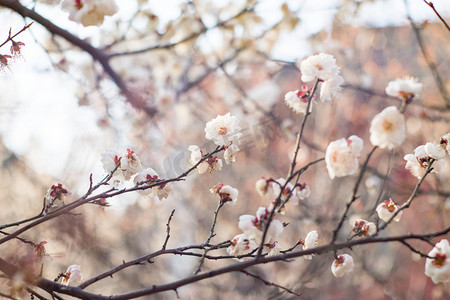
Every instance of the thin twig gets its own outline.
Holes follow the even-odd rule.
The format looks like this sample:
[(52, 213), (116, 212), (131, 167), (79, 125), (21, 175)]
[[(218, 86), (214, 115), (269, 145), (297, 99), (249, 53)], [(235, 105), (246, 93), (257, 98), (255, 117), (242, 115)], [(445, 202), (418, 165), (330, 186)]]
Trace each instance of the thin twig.
[(240, 270), (240, 272), (245, 274), (258, 280), (264, 283), (265, 285), (272, 286), (276, 287), (289, 293), (299, 297), (301, 295), (285, 287), (275, 283), (268, 281), (257, 275), (249, 272), (245, 270)]
[(435, 8), (433, 3), (430, 1), (423, 0), (427, 5), (431, 7), (437, 16), (445, 26), (446, 27), (448, 31), (450, 31), (450, 27), (447, 23), (438, 12)]
[(170, 237), (170, 223), (175, 212), (175, 209), (173, 209), (168, 219), (168, 221), (166, 225), (166, 232), (167, 232), (165, 240), (162, 247), (162, 250), (165, 250), (169, 239)]

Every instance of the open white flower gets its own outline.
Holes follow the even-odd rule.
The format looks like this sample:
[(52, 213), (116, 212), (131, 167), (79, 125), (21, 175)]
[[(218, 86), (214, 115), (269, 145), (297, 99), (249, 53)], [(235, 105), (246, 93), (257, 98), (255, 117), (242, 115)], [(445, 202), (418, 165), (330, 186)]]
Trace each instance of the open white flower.
[[(391, 218), (391, 216), (395, 214), (399, 209), (399, 208), (392, 198), (390, 199), (382, 202), (377, 206), (376, 210), (378, 214), (379, 218), (386, 222)], [(394, 220), (395, 222), (399, 222), (401, 218), (403, 212), (401, 211), (395, 216)]]
[(229, 143), (234, 143), (238, 144), (238, 141), (241, 135), (240, 132), (239, 121), (236, 116), (231, 116), (229, 112), (225, 115), (221, 116), (219, 115), (214, 119), (208, 122), (207, 123), (205, 129), (205, 137), (208, 139), (213, 141), (216, 145), (221, 146), (227, 146), (231, 144)]
[(446, 153), (444, 144), (438, 143), (440, 144), (434, 143), (429, 142), (425, 144), (425, 150), (428, 156), (429, 157), (436, 160), (439, 160), (444, 158)]
[[(199, 147), (195, 145), (192, 145), (188, 147), (188, 150), (191, 151), (191, 156), (189, 161), (191, 165), (192, 166), (196, 165), (202, 158), (203, 156), (202, 151)], [(208, 163), (205, 161), (201, 162), (196, 168), (199, 174), (201, 174), (207, 171), (209, 167)]]
[(302, 74), (301, 79), (304, 82), (308, 82), (312, 81), (317, 78), (323, 81), (331, 79), (337, 76), (339, 72), (339, 67), (337, 67), (335, 58), (331, 54), (319, 53), (321, 54), (310, 56), (302, 61), (301, 60), (300, 66), (300, 70)]
[[(289, 182), (284, 189), (281, 194), (281, 201), (285, 201), (291, 193), (292, 190), (292, 194), (288, 202), (294, 205), (298, 205), (299, 201), (296, 191), (293, 191), (294, 187), (292, 183)], [(283, 178), (279, 178), (272, 183), (273, 192), (276, 197), (280, 194), (281, 188), (282, 187), (286, 184), (286, 180)]]
[(62, 285), (69, 286), (75, 286), (81, 283), (82, 279), (81, 269), (80, 266), (76, 265), (72, 265), (68, 267), (67, 271), (63, 274), (62, 279)]
[[(297, 90), (288, 92), (285, 96), (285, 102), (295, 113), (300, 114), (306, 114), (306, 110), (308, 105), (308, 98), (310, 94), (310, 90), (306, 87), (304, 86), (302, 90)], [(312, 109), (312, 102), (310, 106), (310, 112)]]
[[(405, 168), (410, 171), (412, 175), (420, 179), (423, 177), (431, 161), (432, 157), (430, 157), (426, 150), (426, 145), (421, 145), (414, 150), (414, 154), (408, 154), (404, 156), (406, 163)], [(444, 168), (446, 164), (443, 159), (438, 159), (440, 160), (435, 160), (433, 164), (433, 168), (431, 172), (438, 173)], [(436, 156), (436, 153), (429, 149), (430, 153)]]
[(230, 241), (230, 245), (227, 249), (227, 253), (230, 255), (234, 256), (238, 256), (250, 253), (251, 252), (258, 247), (258, 245), (255, 241), (251, 239), (244, 233), (237, 235)]
[(229, 164), (235, 162), (235, 157), (238, 151), (239, 151), (239, 147), (235, 144), (234, 143), (229, 146), (228, 146), (224, 152), (224, 158), (226, 163)]
[(391, 150), (401, 145), (406, 137), (406, 130), (405, 119), (403, 115), (398, 110), (395, 106), (391, 106), (386, 108), (374, 117), (371, 124), (370, 131), (370, 140), (373, 145), (384, 149), (385, 148)]
[(101, 163), (102, 161), (103, 168), (107, 173), (111, 173), (116, 167), (120, 162), (121, 158), (118, 154), (110, 150), (107, 150), (101, 154)]
[[(318, 232), (315, 230), (312, 231), (307, 234), (307, 235), (303, 244), (303, 250), (305, 250), (313, 248), (317, 246), (318, 244)], [(304, 258), (308, 260), (311, 260), (313, 255), (305, 255)]]
[[(260, 242), (266, 222), (270, 214), (271, 210), (265, 207), (260, 207), (257, 211), (256, 216), (250, 215), (241, 215), (239, 218), (239, 227), (249, 238), (254, 240)], [(279, 220), (273, 219), (272, 220), (269, 227), (267, 233), (267, 238), (269, 241), (273, 238), (278, 236), (282, 233), (284, 226)]]
[(440, 282), (450, 282), (450, 247), (449, 243), (447, 239), (443, 239), (438, 243), (437, 243), (433, 249), (427, 255), (434, 258), (427, 258), (425, 266), (425, 275), (431, 277), (432, 281), (436, 284)]
[(295, 189), (296, 195), (299, 200), (304, 200), (310, 197), (311, 193), (310, 187), (305, 183), (301, 183), (303, 184), (297, 184), (297, 185)]
[(339, 99), (341, 95), (342, 91), (342, 85), (344, 82), (344, 78), (341, 76), (337, 75), (321, 83), (320, 96), (320, 97), (321, 102), (330, 101), (331, 103), (332, 99)]
[(140, 159), (137, 154), (133, 151), (129, 149), (127, 149), (127, 150), (122, 157), (121, 162), (121, 169), (124, 176), (126, 180), (128, 180), (134, 175), (142, 170), (142, 164)]
[(390, 96), (396, 97), (404, 100), (405, 101), (410, 101), (418, 98), (422, 89), (422, 84), (416, 78), (407, 76), (402, 79), (398, 79), (389, 82), (386, 88), (386, 93)]
[(356, 173), (359, 167), (358, 158), (363, 147), (363, 140), (358, 137), (353, 135), (347, 139), (344, 138), (331, 142), (327, 148), (325, 158), (326, 165), (330, 178), (347, 176), (348, 175), (352, 175)]
[(114, 0), (63, 0), (61, 4), (62, 9), (70, 13), (69, 19), (76, 22), (80, 23), (84, 26), (96, 26), (102, 24), (105, 16), (112, 16), (119, 10)]
[(219, 184), (214, 186), (210, 189), (211, 193), (213, 193), (218, 194), (222, 202), (232, 204), (230, 205), (235, 205), (237, 201), (238, 194), (238, 190), (228, 185)]
[(338, 278), (348, 274), (352, 273), (354, 269), (354, 262), (352, 256), (351, 256), (347, 254), (343, 254), (336, 257), (338, 258), (333, 261), (331, 268), (331, 270), (334, 276)]

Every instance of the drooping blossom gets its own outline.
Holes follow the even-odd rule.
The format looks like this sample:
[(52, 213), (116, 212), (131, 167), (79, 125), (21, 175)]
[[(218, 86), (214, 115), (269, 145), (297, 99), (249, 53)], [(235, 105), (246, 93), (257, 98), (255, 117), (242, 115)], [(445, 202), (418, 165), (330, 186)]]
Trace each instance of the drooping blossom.
[(412, 101), (413, 100), (419, 98), (422, 89), (422, 85), (417, 78), (407, 76), (402, 79), (398, 79), (389, 82), (386, 88), (386, 93), (390, 96), (396, 97), (401, 99), (406, 102)]
[(395, 106), (391, 106), (386, 108), (374, 117), (371, 123), (370, 130), (370, 140), (373, 145), (384, 149), (385, 148), (391, 150), (401, 145), (406, 137), (406, 127), (404, 115), (398, 111), (398, 110)]
[(238, 256), (247, 254), (251, 252), (257, 248), (258, 244), (253, 240), (247, 237), (245, 233), (244, 233), (237, 235), (230, 241), (230, 245), (227, 249), (227, 253), (232, 256)]
[[(158, 174), (151, 168), (145, 168), (138, 173), (133, 179), (133, 180), (136, 185), (141, 184), (140, 186), (152, 185), (163, 180), (164, 179), (159, 178)], [(139, 190), (139, 193), (150, 198), (156, 197), (160, 200), (167, 198), (171, 190), (170, 183), (166, 183), (143, 190)]]
[[(254, 240), (260, 243), (260, 241), (271, 211), (269, 208), (264, 207), (260, 207), (256, 212), (256, 216), (250, 215), (241, 215), (239, 218), (239, 227), (249, 238)], [(283, 224), (279, 220), (273, 219), (272, 220), (269, 227), (267, 233), (267, 238), (269, 241), (273, 238), (279, 236), (283, 230)]]
[[(188, 150), (191, 151), (190, 163), (192, 167), (193, 166), (195, 165), (202, 159), (203, 155), (202, 150), (197, 146), (196, 145), (192, 145), (188, 147)], [(209, 166), (207, 162), (205, 161), (204, 161), (200, 163), (196, 168), (199, 174), (201, 174), (207, 171)]]
[(218, 194), (220, 198), (222, 203), (229, 203), (227, 204), (235, 205), (237, 201), (238, 195), (238, 190), (228, 185), (219, 184), (214, 186), (210, 189), (211, 193), (213, 193)]
[(81, 283), (82, 279), (81, 267), (77, 265), (72, 265), (68, 267), (67, 271), (63, 274), (62, 279), (62, 285), (69, 286), (75, 286)]
[[(285, 97), (285, 101), (286, 105), (292, 109), (295, 113), (300, 114), (306, 114), (306, 110), (308, 105), (308, 100), (311, 94), (312, 90), (313, 89), (309, 89), (305, 86), (303, 86), (301, 90), (289, 91), (291, 92), (286, 93)], [(310, 112), (312, 109), (312, 102), (310, 105)]]
[(67, 197), (71, 195), (71, 194), (68, 190), (63, 184), (59, 183), (53, 185), (48, 189), (46, 194), (44, 198), (45, 202), (45, 209), (46, 211), (51, 208), (57, 207), (64, 204), (64, 201)]
[(8, 59), (9, 59), (13, 58), (9, 55), (4, 55), (0, 54), (0, 71), (2, 71), (3, 72), (5, 68), (8, 68), (11, 72), (11, 68), (10, 70), (8, 63)]
[(238, 151), (239, 151), (239, 147), (235, 144), (234, 143), (229, 146), (228, 146), (224, 152), (224, 158), (226, 163), (229, 164), (235, 162), (235, 158)]
[(341, 76), (337, 75), (337, 76), (331, 78), (321, 83), (320, 96), (321, 103), (327, 101), (331, 102), (333, 98), (334, 99), (339, 99), (341, 95), (342, 91), (342, 85), (344, 82), (344, 78)]
[[(411, 172), (411, 174), (419, 179), (421, 179), (424, 175), (433, 158), (429, 156), (426, 150), (426, 145), (421, 145), (414, 150), (414, 154), (408, 154), (404, 156), (406, 163), (405, 168)], [(444, 168), (446, 164), (443, 159), (433, 161), (433, 168), (431, 172), (438, 173)], [(435, 150), (428, 149), (433, 156), (437, 157)]]
[(352, 256), (351, 256), (347, 254), (340, 254), (333, 262), (331, 268), (331, 270), (334, 276), (338, 278), (348, 274), (352, 273), (354, 269), (354, 262)]
[(269, 183), (273, 180), (271, 179), (266, 179), (263, 177), (255, 182), (255, 187), (259, 195), (260, 194), (263, 198), (267, 199), (270, 198), (271, 194), (272, 194), (273, 190), (272, 184)]
[[(315, 230), (313, 230), (308, 233), (304, 241), (303, 242), (303, 250), (305, 250), (313, 248), (317, 246), (318, 244), (318, 232)], [(309, 255), (305, 255), (304, 258), (308, 260), (311, 260), (313, 255), (311, 254)]]
[[(392, 215), (396, 213), (399, 209), (398, 205), (396, 204), (392, 198), (390, 199), (382, 202), (377, 206), (376, 210), (378, 214), (379, 218), (386, 222), (390, 219)], [(401, 211), (395, 216), (394, 220), (395, 222), (399, 222), (401, 218), (403, 212)]]
[(374, 234), (375, 233), (377, 229), (376, 225), (372, 222), (369, 222), (365, 220), (361, 219), (358, 219), (354, 221), (353, 227), (353, 231), (356, 235), (364, 237), (367, 237)]
[(19, 41), (20, 42), (16, 42), (12, 40), (11, 39), (12, 45), (10, 51), (14, 59), (16, 59), (22, 56), (21, 52), (21, 48), (26, 45), (24, 43)]
[(80, 23), (84, 26), (97, 26), (101, 25), (104, 21), (105, 16), (112, 16), (119, 10), (114, 0), (63, 0), (61, 4), (62, 9), (66, 11), (70, 14), (69, 19), (78, 23)]
[(231, 143), (238, 144), (239, 139), (241, 135), (240, 132), (239, 121), (236, 116), (233, 116), (229, 113), (223, 116), (219, 115), (214, 119), (206, 123), (205, 134), (206, 139), (212, 140), (216, 145), (221, 146), (227, 146)]
[(311, 193), (310, 186), (305, 183), (297, 184), (295, 189), (296, 195), (299, 200), (304, 200), (310, 197)]
[(330, 178), (341, 177), (355, 174), (359, 167), (358, 157), (359, 157), (363, 147), (363, 140), (357, 136), (353, 135), (346, 139), (344, 138), (331, 142), (327, 148), (325, 158), (326, 165)]
[(442, 282), (450, 282), (450, 247), (449, 243), (447, 239), (443, 239), (438, 243), (437, 243), (433, 249), (428, 253), (429, 258), (426, 259), (425, 270), (425, 275), (431, 278), (435, 284)]

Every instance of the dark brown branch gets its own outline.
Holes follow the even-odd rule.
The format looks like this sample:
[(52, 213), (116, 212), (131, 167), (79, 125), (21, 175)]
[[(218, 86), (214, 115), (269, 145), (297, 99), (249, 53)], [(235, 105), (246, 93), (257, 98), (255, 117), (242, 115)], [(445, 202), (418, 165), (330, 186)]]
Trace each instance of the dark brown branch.
[(298, 296), (300, 296), (301, 295), (285, 287), (272, 282), (268, 281), (261, 277), (255, 274), (253, 274), (245, 270), (240, 270), (240, 272), (246, 274), (246, 275), (254, 278), (264, 283), (265, 285), (272, 286), (276, 287), (289, 293)]
[(450, 31), (450, 27), (447, 23), (438, 12), (435, 8), (433, 3), (430, 1), (428, 1), (424, 0), (424, 1), (427, 5), (431, 7), (437, 16), (445, 26), (446, 27), (448, 31)]
[(170, 237), (170, 223), (175, 212), (175, 209), (173, 209), (169, 217), (168, 221), (166, 225), (166, 232), (167, 232), (165, 241), (164, 242), (162, 248), (162, 250), (165, 250), (169, 239)]

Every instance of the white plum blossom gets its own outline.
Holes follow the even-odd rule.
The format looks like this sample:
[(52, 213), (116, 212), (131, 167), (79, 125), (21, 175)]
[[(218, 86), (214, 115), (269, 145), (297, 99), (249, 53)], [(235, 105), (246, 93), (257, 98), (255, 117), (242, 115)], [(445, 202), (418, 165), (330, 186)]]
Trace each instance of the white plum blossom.
[(310, 187), (305, 183), (301, 183), (303, 184), (297, 184), (297, 185), (295, 189), (296, 195), (299, 200), (304, 200), (310, 197), (311, 193)]
[(214, 119), (206, 123), (205, 134), (206, 139), (212, 140), (216, 145), (221, 146), (227, 146), (231, 143), (237, 143), (241, 135), (240, 133), (239, 121), (236, 116), (232, 116), (229, 112), (224, 116), (219, 115)]
[(280, 254), (280, 251), (282, 248), (279, 243), (278, 241), (275, 241), (269, 245), (269, 251), (267, 255), (268, 256), (274, 256)]
[[(391, 216), (395, 214), (399, 209), (398, 205), (394, 202), (392, 198), (390, 199), (382, 202), (377, 206), (376, 210), (378, 214), (379, 218), (386, 222), (391, 218)], [(399, 222), (401, 218), (403, 212), (401, 211), (395, 216), (394, 220), (395, 222)]]
[(375, 194), (383, 182), (378, 176), (372, 175), (373, 176), (369, 176), (365, 181), (365, 186), (369, 194)]
[(232, 256), (238, 256), (247, 254), (251, 252), (258, 247), (258, 244), (253, 240), (247, 237), (245, 233), (244, 233), (237, 235), (230, 241), (230, 245), (227, 249), (227, 253)]
[(320, 98), (321, 102), (329, 101), (331, 103), (332, 99), (336, 99), (340, 98), (342, 91), (342, 85), (344, 82), (344, 78), (341, 76), (337, 75), (337, 76), (331, 78), (321, 83)]
[(81, 267), (77, 265), (70, 265), (62, 277), (62, 285), (69, 286), (75, 286), (80, 284), (82, 280)]
[[(192, 167), (193, 166), (196, 165), (202, 158), (203, 156), (202, 151), (199, 147), (195, 145), (192, 145), (188, 147), (188, 150), (191, 151), (190, 163)], [(205, 161), (201, 162), (196, 168), (199, 174), (201, 174), (207, 171), (209, 167), (208, 163)]]
[(336, 64), (336, 59), (332, 55), (321, 53), (320, 54), (311, 56), (303, 60), (300, 64), (300, 70), (302, 74), (301, 80), (304, 82), (310, 82), (317, 78), (322, 81), (321, 85), (320, 98), (321, 102), (330, 101), (334, 98), (339, 98), (342, 90), (342, 85), (344, 81), (343, 77), (339, 75), (341, 69)]
[[(303, 243), (303, 250), (305, 250), (313, 248), (317, 246), (318, 244), (318, 233), (316, 230), (312, 230), (314, 231), (309, 232), (306, 237), (304, 242)], [(313, 255), (305, 255), (304, 258), (308, 260), (311, 260)]]
[[(285, 101), (286, 105), (292, 109), (295, 113), (300, 114), (306, 114), (306, 110), (308, 105), (308, 99), (310, 96), (311, 90), (310, 90), (305, 86), (303, 86), (302, 90), (297, 90), (286, 93), (285, 97)], [(310, 105), (310, 112), (312, 109), (312, 102)]]
[(112, 16), (119, 10), (114, 0), (63, 0), (61, 4), (62, 9), (70, 13), (69, 19), (78, 23), (80, 23), (84, 26), (97, 26), (102, 24), (105, 16)]
[(107, 173), (111, 173), (116, 167), (120, 162), (121, 158), (118, 154), (110, 150), (107, 150), (101, 154), (101, 163), (102, 161), (103, 168)]
[(444, 144), (439, 143), (439, 144), (429, 142), (425, 144), (425, 150), (428, 156), (429, 157), (436, 160), (439, 160), (444, 158), (446, 153), (445, 148), (443, 145)]
[(238, 190), (228, 185), (219, 184), (212, 187), (210, 191), (213, 193), (218, 194), (220, 198), (222, 203), (228, 203), (232, 205), (235, 205), (237, 201), (238, 195)]
[(426, 259), (425, 270), (425, 275), (430, 277), (435, 284), (442, 282), (450, 282), (450, 247), (449, 243), (447, 239), (443, 239), (438, 243), (437, 243), (433, 249), (428, 253), (429, 258)]
[(444, 147), (446, 148), (448, 154), (450, 154), (450, 133), (448, 133), (444, 135), (440, 138), (440, 144)]
[[(284, 189), (281, 194), (281, 201), (285, 201), (291, 193), (292, 190), (292, 194), (288, 202), (294, 205), (298, 205), (299, 201), (299, 197), (298, 199), (297, 194), (294, 190), (293, 192), (294, 187), (293, 184), (289, 182)], [(272, 183), (273, 192), (276, 197), (280, 194), (281, 188), (282, 187), (286, 184), (286, 180), (283, 178), (279, 178)]]
[(363, 147), (363, 140), (357, 136), (353, 135), (346, 139), (344, 138), (331, 142), (327, 148), (325, 158), (326, 165), (330, 178), (347, 176), (348, 175), (352, 175), (356, 173), (359, 167), (358, 157), (359, 157)]
[[(211, 156), (199, 164), (196, 168), (199, 174), (201, 174), (209, 170), (210, 173), (217, 170), (221, 170), (223, 165), (222, 160), (217, 158), (217, 156)], [(202, 151), (199, 147), (195, 145), (191, 145), (188, 149), (191, 153), (190, 161), (189, 161), (191, 165), (192, 166), (196, 165), (203, 157), (203, 155)]]
[(406, 137), (406, 127), (404, 115), (398, 111), (398, 110), (395, 106), (391, 106), (386, 108), (374, 117), (371, 123), (370, 132), (370, 140), (373, 145), (384, 149), (385, 148), (391, 150), (401, 145)]
[(417, 78), (407, 76), (402, 79), (398, 79), (389, 82), (386, 88), (386, 93), (390, 96), (396, 97), (408, 102), (418, 98), (422, 89), (422, 85)]
[(64, 200), (69, 196), (72, 194), (68, 191), (67, 187), (60, 183), (56, 183), (58, 184), (53, 185), (48, 189), (46, 194), (44, 198), (45, 204), (45, 210), (47, 211), (51, 208), (57, 207), (64, 204)]
[(340, 254), (333, 262), (331, 268), (331, 270), (334, 276), (338, 278), (348, 274), (352, 273), (354, 269), (354, 262), (352, 256), (351, 256), (347, 254)]
[(235, 144), (234, 143), (229, 146), (228, 146), (224, 152), (224, 157), (226, 164), (229, 164), (235, 162), (235, 157), (238, 151), (239, 151), (239, 147)]
[[(414, 150), (414, 154), (408, 154), (404, 156), (406, 163), (405, 168), (411, 172), (411, 174), (419, 179), (423, 177), (432, 159), (429, 155), (426, 150), (426, 145), (421, 145)], [(438, 160), (435, 160), (433, 164), (433, 168), (431, 172), (438, 173), (446, 166), (445, 162), (442, 158)], [(436, 155), (435, 152), (431, 154)]]
[[(265, 224), (270, 214), (271, 210), (265, 207), (260, 207), (257, 211), (256, 216), (250, 215), (241, 215), (239, 218), (239, 228), (251, 239), (255, 240), (259, 242), (262, 236)], [(273, 219), (272, 220), (269, 227), (267, 232), (267, 236), (268, 240), (275, 237), (279, 236), (283, 230), (283, 224), (279, 220)]]
[(356, 235), (360, 236), (367, 237), (376, 233), (377, 229), (376, 225), (372, 222), (369, 222), (365, 220), (361, 219), (358, 219), (354, 221), (353, 227), (353, 231)]
[[(156, 197), (160, 200), (167, 198), (171, 190), (170, 184), (164, 184), (156, 186), (151, 188), (143, 190), (138, 190), (141, 194), (150, 198)], [(147, 181), (144, 185), (151, 185), (164, 179), (159, 178), (158, 174), (151, 168), (146, 168), (137, 174), (133, 179), (134, 183), (136, 184)]]
[(271, 179), (265, 179), (263, 176), (261, 179), (257, 180), (256, 184), (255, 182), (255, 187), (259, 195), (260, 194), (263, 198), (267, 199), (271, 196), (271, 192), (273, 192), (273, 188), (271, 184), (270, 185)]
[(120, 167), (122, 171), (123, 175), (126, 180), (128, 180), (134, 175), (141, 171), (143, 167), (140, 159), (137, 154), (133, 151), (129, 149), (127, 149), (120, 161), (121, 162), (121, 166)]
[(310, 56), (302, 61), (300, 64), (300, 70), (302, 74), (301, 79), (304, 82), (308, 82), (312, 81), (317, 78), (323, 81), (331, 79), (337, 76), (339, 72), (339, 68), (336, 64), (336, 59), (330, 54), (321, 53), (319, 54)]

